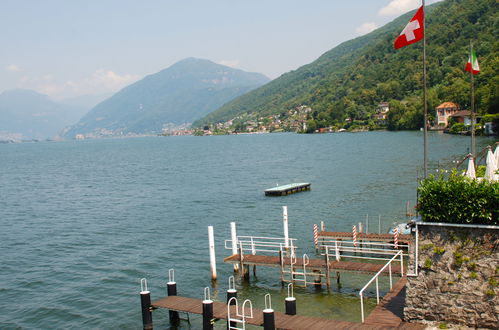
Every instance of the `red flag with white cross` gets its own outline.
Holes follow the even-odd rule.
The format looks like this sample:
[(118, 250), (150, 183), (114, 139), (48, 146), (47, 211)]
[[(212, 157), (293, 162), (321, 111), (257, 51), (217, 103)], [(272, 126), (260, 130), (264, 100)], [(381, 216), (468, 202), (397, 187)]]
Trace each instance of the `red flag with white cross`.
[(421, 6), (416, 13), (403, 30), (397, 38), (394, 43), (395, 49), (398, 49), (419, 41), (423, 39), (424, 35), (424, 6)]

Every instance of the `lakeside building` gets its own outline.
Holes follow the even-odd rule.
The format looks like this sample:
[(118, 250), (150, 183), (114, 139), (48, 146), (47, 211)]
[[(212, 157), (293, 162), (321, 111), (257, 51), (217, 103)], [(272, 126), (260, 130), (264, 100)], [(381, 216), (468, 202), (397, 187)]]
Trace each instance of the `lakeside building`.
[(449, 117), (454, 119), (456, 123), (461, 123), (465, 125), (466, 126), (471, 126), (471, 111), (467, 110), (461, 110), (457, 112), (449, 116)]
[(445, 102), (436, 107), (436, 113), (437, 125), (445, 128), (446, 127), (448, 126), (448, 118), (452, 115), (457, 113), (460, 109), (460, 107), (456, 104), (452, 102)]

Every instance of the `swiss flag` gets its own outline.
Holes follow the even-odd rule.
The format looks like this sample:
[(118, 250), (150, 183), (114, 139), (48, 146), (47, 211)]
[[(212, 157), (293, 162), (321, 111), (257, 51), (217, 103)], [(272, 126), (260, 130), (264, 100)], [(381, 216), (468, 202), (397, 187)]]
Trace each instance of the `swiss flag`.
[(413, 17), (405, 27), (397, 38), (394, 43), (395, 49), (398, 49), (419, 41), (423, 39), (424, 33), (424, 6), (421, 6)]

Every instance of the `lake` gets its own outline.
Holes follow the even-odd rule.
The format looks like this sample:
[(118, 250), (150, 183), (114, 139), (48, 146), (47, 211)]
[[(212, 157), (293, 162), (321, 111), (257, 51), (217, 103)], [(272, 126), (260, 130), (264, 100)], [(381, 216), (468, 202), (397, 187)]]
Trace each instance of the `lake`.
[[(165, 296), (169, 269), (174, 268), (179, 294), (202, 299), (204, 287), (210, 284), (207, 226), (214, 226), (219, 281), (212, 293), (217, 300), (224, 300), (232, 265), (224, 264), (222, 259), (231, 253), (224, 249), (224, 240), (230, 238), (230, 222), (235, 221), (239, 235), (282, 236), (282, 205), (288, 207), (290, 237), (297, 238), (301, 253), (314, 253), (312, 224), (324, 221), (328, 230), (350, 231), (352, 226), (369, 216), (377, 232), (379, 214), (384, 233), (396, 222), (405, 221), (406, 201), (415, 204), (418, 172), (422, 169), (422, 132), (368, 132), (308, 135), (288, 134), (240, 135), (203, 137), (183, 136), (8, 144), (0, 144), (0, 253), (2, 266), (0, 270), (0, 328), (5, 329), (29, 328), (34, 329), (74, 328), (137, 329), (142, 327), (139, 295), (141, 278), (147, 278), (153, 301)], [(315, 288), (297, 288), (298, 314), (360, 321), (358, 291), (369, 280), (369, 276), (344, 274), (341, 287), (333, 280), (332, 292), (315, 292)], [(236, 280), (241, 297), (251, 298), (255, 308), (263, 308), (263, 295), (271, 292), (274, 309), (283, 311), (286, 291), (281, 287), (279, 269), (259, 269), (247, 284)], [(434, 174), (437, 167), (450, 168), (453, 160), (461, 159), (469, 150), (469, 137), (429, 133), (430, 170)], [(280, 197), (265, 197), (264, 189), (293, 182), (311, 182), (311, 191)], [(168, 312), (159, 310), (153, 313), (155, 326), (168, 326)], [(191, 316), (191, 325), (183, 320), (181, 329), (200, 329), (201, 317)], [(477, 138), (477, 150), (495, 141), (487, 138)]]

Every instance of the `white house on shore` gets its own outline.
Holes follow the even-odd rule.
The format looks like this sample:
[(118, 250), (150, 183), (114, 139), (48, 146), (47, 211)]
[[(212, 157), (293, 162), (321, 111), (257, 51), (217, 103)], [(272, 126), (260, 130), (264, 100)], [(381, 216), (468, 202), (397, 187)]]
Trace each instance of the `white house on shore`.
[(448, 118), (452, 115), (456, 113), (460, 110), (460, 107), (456, 104), (452, 102), (445, 102), (441, 104), (436, 108), (436, 116), (437, 122), (435, 123), (439, 126), (443, 127), (447, 127), (448, 123)]

